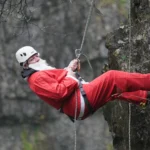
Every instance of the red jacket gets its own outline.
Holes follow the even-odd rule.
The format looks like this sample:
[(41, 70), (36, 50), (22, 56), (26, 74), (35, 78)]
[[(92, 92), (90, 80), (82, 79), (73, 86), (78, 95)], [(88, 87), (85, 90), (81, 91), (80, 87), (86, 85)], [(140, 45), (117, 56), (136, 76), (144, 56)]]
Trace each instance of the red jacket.
[(32, 74), (28, 79), (28, 81), (29, 85), (33, 92), (34, 92), (43, 100), (58, 110), (60, 109), (63, 104), (63, 109), (64, 113), (70, 116), (74, 116), (76, 100), (75, 92), (76, 93), (77, 91), (78, 99), (77, 105), (78, 103), (78, 109), (77, 116), (79, 115), (80, 109), (80, 92), (78, 86), (78, 82), (72, 78), (65, 75), (67, 75), (67, 71), (63, 69), (52, 69), (54, 70), (49, 70), (39, 71), (35, 73)]

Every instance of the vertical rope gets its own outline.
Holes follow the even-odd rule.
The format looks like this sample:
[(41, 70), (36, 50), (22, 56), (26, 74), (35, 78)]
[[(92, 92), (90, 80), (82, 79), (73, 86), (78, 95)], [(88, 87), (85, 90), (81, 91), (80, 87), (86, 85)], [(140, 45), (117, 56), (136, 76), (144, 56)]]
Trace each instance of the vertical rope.
[(129, 71), (131, 71), (131, 55), (132, 47), (131, 38), (132, 34), (131, 36), (132, 33), (131, 28), (132, 23), (131, 22), (131, 0), (129, 0)]
[(92, 0), (90, 9), (87, 20), (85, 28), (84, 33), (81, 44), (80, 49), (82, 51), (83, 46), (85, 39), (85, 38), (89, 24), (92, 12), (95, 0)]
[(128, 137), (129, 136), (128, 138), (129, 142), (128, 140), (129, 146), (129, 150), (131, 150), (131, 104), (129, 102), (129, 131), (128, 135), (129, 133)]
[[(131, 0), (129, 0), (129, 71), (131, 71), (131, 57), (132, 47), (131, 38), (132, 34), (131, 36), (132, 33), (131, 28), (132, 23), (131, 22)], [(128, 107), (129, 111), (129, 117), (128, 124), (129, 122), (128, 127), (128, 133), (129, 131), (128, 136), (129, 150), (131, 150), (131, 116), (132, 110), (131, 109), (131, 105), (129, 102), (129, 109)]]
[[(89, 24), (93, 8), (95, 0), (92, 0), (91, 5), (88, 16), (86, 23), (84, 32), (81, 44), (80, 49), (76, 49), (75, 52), (77, 58), (79, 59), (79, 57), (80, 57), (83, 46), (85, 39)], [(77, 123), (76, 125), (77, 115), (77, 108), (78, 102), (77, 104), (78, 98), (77, 91), (75, 91), (76, 100), (75, 109), (74, 124), (74, 150), (76, 150), (77, 146), (77, 131), (76, 127)], [(72, 0), (69, 1), (72, 2)]]
[(81, 54), (83, 47), (83, 46), (87, 32), (90, 21), (91, 17), (94, 4), (95, 0), (92, 0), (89, 12), (88, 16), (85, 27), (82, 40), (80, 47), (80, 49), (76, 49), (75, 52), (77, 58), (79, 58)]
[(74, 123), (74, 150), (76, 150), (77, 146), (77, 132), (76, 128), (77, 124), (76, 123), (77, 116), (77, 112), (78, 98), (77, 91), (75, 91), (75, 100), (76, 98), (75, 106), (75, 110)]

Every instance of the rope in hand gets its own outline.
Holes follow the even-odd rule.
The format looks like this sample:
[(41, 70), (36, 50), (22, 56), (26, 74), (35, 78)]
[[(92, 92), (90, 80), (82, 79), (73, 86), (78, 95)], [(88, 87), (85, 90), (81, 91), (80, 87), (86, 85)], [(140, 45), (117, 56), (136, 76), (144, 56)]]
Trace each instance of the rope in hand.
[[(89, 13), (88, 16), (85, 28), (82, 40), (80, 48), (75, 50), (75, 54), (78, 61), (77, 73), (76, 71), (77, 74), (80, 69), (80, 60), (79, 59), (82, 53), (83, 56), (82, 51), (83, 45), (84, 43), (88, 28), (91, 17), (94, 4), (95, 0), (92, 0)], [(76, 93), (75, 92), (76, 96), (76, 104), (75, 109), (74, 124), (74, 150), (76, 150), (77, 146), (77, 133), (76, 126), (77, 112), (77, 104), (78, 98), (77, 91), (75, 91)], [(88, 60), (88, 62), (90, 65), (91, 67), (91, 64), (89, 62)]]

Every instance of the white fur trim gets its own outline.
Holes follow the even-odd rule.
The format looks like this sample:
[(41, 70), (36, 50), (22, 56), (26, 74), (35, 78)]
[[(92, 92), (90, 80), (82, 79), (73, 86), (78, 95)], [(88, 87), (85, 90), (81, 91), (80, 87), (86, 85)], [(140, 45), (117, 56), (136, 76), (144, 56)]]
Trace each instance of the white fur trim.
[(80, 91), (80, 105), (81, 103), (80, 108), (80, 113), (78, 118), (79, 120), (83, 117), (85, 110), (85, 104), (84, 99)]

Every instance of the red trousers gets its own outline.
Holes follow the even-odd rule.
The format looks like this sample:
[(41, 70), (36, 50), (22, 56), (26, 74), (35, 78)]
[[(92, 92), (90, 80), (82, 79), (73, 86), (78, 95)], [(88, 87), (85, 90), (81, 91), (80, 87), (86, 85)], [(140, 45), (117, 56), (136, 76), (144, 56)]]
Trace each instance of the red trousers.
[(83, 87), (87, 95), (87, 97), (91, 105), (94, 109), (95, 111), (102, 106), (108, 102), (118, 98), (118, 99), (127, 101), (132, 102), (136, 104), (138, 104), (142, 102), (146, 103), (147, 91), (150, 91), (150, 74), (131, 73), (120, 71), (111, 70), (98, 77), (92, 81), (88, 84), (84, 84)]

